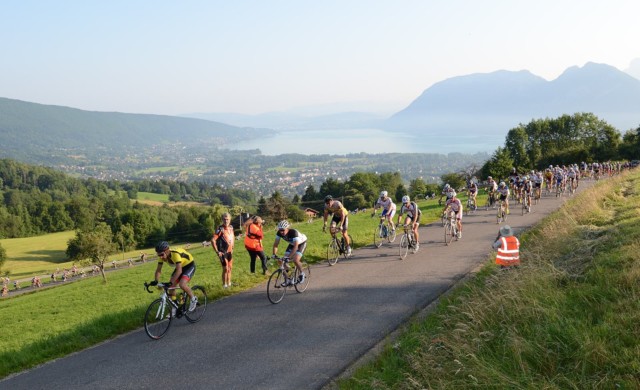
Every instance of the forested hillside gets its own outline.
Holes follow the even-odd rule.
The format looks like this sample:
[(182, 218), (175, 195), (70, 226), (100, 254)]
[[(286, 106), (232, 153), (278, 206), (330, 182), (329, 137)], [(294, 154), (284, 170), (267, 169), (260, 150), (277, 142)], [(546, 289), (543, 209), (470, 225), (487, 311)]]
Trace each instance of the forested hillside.
[(189, 118), (159, 115), (134, 114), (111, 112), (95, 112), (66, 107), (39, 104), (4, 98), (0, 98), (0, 150), (8, 157), (21, 159), (39, 157), (44, 161), (51, 161), (54, 156), (60, 161), (65, 161), (67, 156), (96, 149), (111, 150), (113, 153), (170, 143), (178, 143), (184, 145), (205, 144), (216, 145), (263, 133), (267, 130), (242, 128), (205, 120)]

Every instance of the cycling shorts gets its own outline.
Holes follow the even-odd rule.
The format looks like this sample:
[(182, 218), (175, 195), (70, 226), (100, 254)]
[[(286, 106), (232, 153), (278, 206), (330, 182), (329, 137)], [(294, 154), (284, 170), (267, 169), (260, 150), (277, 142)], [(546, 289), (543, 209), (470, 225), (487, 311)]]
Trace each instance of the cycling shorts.
[(387, 209), (384, 209), (381, 216), (383, 217), (387, 217), (392, 218), (394, 215), (396, 211), (395, 209), (391, 210)]
[[(331, 224), (337, 226), (340, 222), (342, 217), (334, 215), (332, 218)], [(344, 222), (341, 227), (342, 232), (343, 231), (347, 231), (348, 227), (348, 216), (345, 216)]]
[[(191, 263), (183, 267), (182, 268), (182, 272), (180, 276), (179, 276), (177, 280), (183, 279), (187, 279), (185, 280), (188, 281), (192, 278), (194, 274), (196, 269), (195, 262), (191, 262)], [(172, 276), (176, 274), (177, 270), (177, 269), (173, 272)]]
[[(303, 255), (306, 248), (307, 243), (306, 241), (298, 245), (298, 249), (296, 253), (297, 255), (298, 253), (301, 257)], [(284, 255), (286, 256), (284, 257), (289, 257), (293, 248), (293, 244), (289, 244), (286, 249)]]

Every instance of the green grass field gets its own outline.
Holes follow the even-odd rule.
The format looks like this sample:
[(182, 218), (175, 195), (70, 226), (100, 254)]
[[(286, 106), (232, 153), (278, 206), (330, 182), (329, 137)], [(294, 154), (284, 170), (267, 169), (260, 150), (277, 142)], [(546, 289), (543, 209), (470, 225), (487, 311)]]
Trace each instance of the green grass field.
[(138, 200), (147, 200), (161, 202), (165, 203), (169, 201), (169, 195), (167, 194), (159, 194), (147, 192), (138, 192), (137, 197)]

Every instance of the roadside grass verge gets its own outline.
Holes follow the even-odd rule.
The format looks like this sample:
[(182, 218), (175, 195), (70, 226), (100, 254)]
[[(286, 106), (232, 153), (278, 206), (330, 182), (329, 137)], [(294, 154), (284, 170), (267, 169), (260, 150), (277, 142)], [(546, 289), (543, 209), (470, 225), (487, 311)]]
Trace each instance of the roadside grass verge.
[(340, 389), (504, 388), (523, 389), (588, 389), (640, 388), (640, 211), (640, 172), (631, 172), (619, 177), (601, 182), (578, 196), (521, 237), (522, 266), (518, 270), (498, 271), (491, 260), (475, 277), (441, 300), (426, 319), (412, 321), (398, 339), (389, 344), (375, 361), (358, 369), (352, 377), (338, 382)]

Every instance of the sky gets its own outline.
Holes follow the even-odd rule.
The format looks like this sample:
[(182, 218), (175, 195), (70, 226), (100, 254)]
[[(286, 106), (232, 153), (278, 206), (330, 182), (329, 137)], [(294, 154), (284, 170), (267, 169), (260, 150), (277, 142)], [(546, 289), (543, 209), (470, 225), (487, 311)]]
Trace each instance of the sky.
[(3, 0), (0, 9), (0, 97), (92, 110), (175, 115), (190, 113), (227, 112), (253, 114), (311, 107), (318, 110), (356, 110), (389, 114), (403, 109), (434, 83), (456, 76), (500, 70), (526, 70), (551, 81), (568, 68), (589, 62), (606, 63), (624, 71), (640, 54), (640, 23), (636, 20), (640, 10), (639, 0), (421, 0), (192, 0), (186, 1), (148, 0)]

